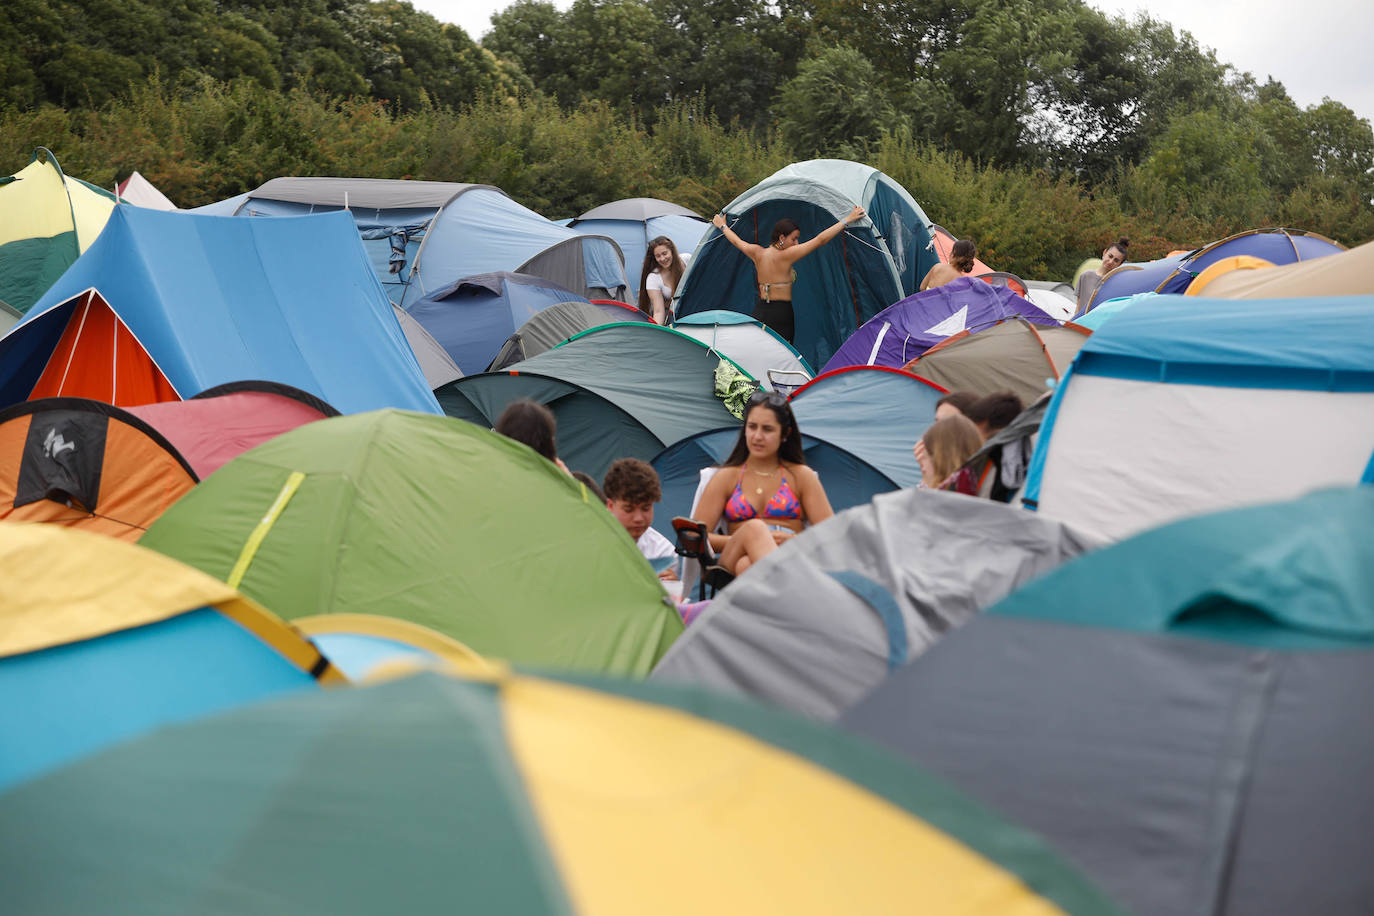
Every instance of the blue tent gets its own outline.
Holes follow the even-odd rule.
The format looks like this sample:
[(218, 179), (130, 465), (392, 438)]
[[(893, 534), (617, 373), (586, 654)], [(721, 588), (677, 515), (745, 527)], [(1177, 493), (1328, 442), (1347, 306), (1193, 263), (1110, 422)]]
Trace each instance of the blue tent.
[[(90, 312), (107, 306), (143, 352), (142, 362), (161, 375), (182, 400), (222, 384), (254, 378), (289, 385), (316, 396), (345, 413), (395, 407), (437, 414), (440, 410), (379, 283), (368, 266), (351, 219), (340, 213), (279, 220), (246, 220), (118, 206), (98, 239), (0, 343), (0, 407), (28, 400), (59, 344), (75, 346), (72, 376), (85, 367), (125, 365), (132, 357), (129, 344), (119, 353), (81, 343), (81, 327)], [(93, 397), (131, 407), (100, 392), (66, 389), (50, 393)]]
[(1279, 228), (1251, 230), (1237, 234), (1213, 243), (1186, 257), (1156, 289), (1160, 293), (1184, 293), (1194, 279), (1208, 267), (1228, 257), (1246, 255), (1263, 259), (1275, 265), (1283, 265), (1330, 255), (1345, 250), (1345, 246), (1314, 233)]
[(512, 271), (535, 274), (589, 297), (626, 298), (627, 284), (622, 256), (612, 239), (585, 235), (560, 226), (515, 202), (496, 187), (461, 183), (321, 177), (311, 178), (276, 178), (251, 192), (234, 212), (239, 216), (289, 216), (347, 209), (353, 217), (373, 265), (393, 300), (404, 307), (464, 277), (495, 271)]
[(1148, 262), (1122, 264), (1105, 277), (1087, 304), (1088, 311), (1111, 299), (1125, 297), (1146, 292), (1154, 292), (1176, 269), (1188, 257), (1189, 253), (1183, 253)]
[(623, 253), (631, 300), (638, 296), (640, 277), (648, 241), (664, 235), (672, 240), (679, 252), (690, 256), (710, 226), (708, 222), (692, 211), (669, 202), (646, 198), (632, 198), (599, 206), (567, 222), (568, 227), (580, 233), (605, 236), (615, 240)]
[(467, 277), (445, 286), (411, 305), (408, 311), (448, 353), (465, 375), (484, 372), (506, 340), (527, 321), (543, 309), (565, 302), (589, 302), (586, 298), (552, 282), (532, 275), (502, 271)]
[(857, 456), (901, 487), (915, 486), (921, 479), (921, 470), (912, 452), (915, 443), (934, 420), (936, 402), (947, 392), (941, 387), (903, 371), (879, 366), (848, 367), (820, 375), (792, 394), (792, 406), (801, 432), (827, 441)]
[[(805, 240), (843, 218), (856, 204), (865, 207), (869, 217), (854, 224), (828, 244), (796, 264), (797, 281), (793, 291), (796, 331), (794, 345), (812, 366), (820, 366), (863, 323), (904, 296), (916, 292), (925, 273), (938, 262), (925, 213), (901, 185), (872, 167), (842, 160), (816, 160), (789, 165), (735, 199), (724, 211), (734, 231), (745, 241), (767, 246), (773, 224), (784, 216), (796, 221)], [(677, 315), (683, 316), (710, 309), (727, 308), (751, 314), (757, 298), (755, 267), (713, 227), (701, 240), (675, 297)]]

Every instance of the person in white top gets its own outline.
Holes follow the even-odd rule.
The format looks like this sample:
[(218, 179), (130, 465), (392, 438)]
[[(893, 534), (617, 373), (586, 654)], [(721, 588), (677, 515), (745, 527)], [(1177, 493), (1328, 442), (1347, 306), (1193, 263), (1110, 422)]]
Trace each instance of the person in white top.
[(672, 319), (672, 300), (674, 291), (678, 286), (690, 255), (680, 254), (672, 240), (665, 236), (659, 236), (648, 243), (640, 280), (639, 308), (651, 316), (656, 323), (666, 326)]
[[(655, 505), (662, 497), (660, 481), (653, 467), (640, 459), (624, 458), (613, 463), (602, 482), (607, 509), (619, 520), (646, 559), (651, 560), (674, 556), (675, 545), (652, 527)], [(661, 578), (677, 578), (671, 569), (659, 574)]]

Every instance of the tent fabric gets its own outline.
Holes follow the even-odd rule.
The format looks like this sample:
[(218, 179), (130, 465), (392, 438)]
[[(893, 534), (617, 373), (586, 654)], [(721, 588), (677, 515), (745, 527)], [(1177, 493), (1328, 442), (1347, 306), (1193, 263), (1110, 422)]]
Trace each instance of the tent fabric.
[[(754, 697), (818, 719), (832, 720), (885, 679), (892, 667), (904, 664), (1022, 584), (1095, 546), (1096, 542), (1067, 527), (997, 503), (944, 492), (911, 489), (881, 495), (799, 535), (723, 590), (654, 669), (654, 682), (684, 682)], [(892, 604), (894, 618), (885, 622), (871, 594), (883, 596)], [(870, 593), (851, 591), (841, 573), (869, 584)]]
[(160, 514), (196, 485), (199, 476), (171, 442), (140, 418), (109, 404), (77, 398), (50, 398), (19, 404), (0, 412), (0, 520), (42, 522), (90, 531), (129, 541), (135, 541)]
[[(797, 221), (803, 238), (810, 238), (846, 216), (856, 204), (864, 206), (869, 217), (852, 225), (829, 243), (797, 263), (793, 299), (796, 324), (795, 347), (813, 366), (822, 365), (857, 328), (888, 305), (913, 292), (938, 258), (930, 246), (929, 221), (907, 191), (886, 175), (866, 165), (840, 160), (814, 160), (786, 166), (727, 205), (724, 211), (734, 231), (747, 242), (768, 245), (772, 225), (783, 216)], [(757, 297), (755, 269), (751, 262), (712, 227), (702, 238), (675, 295), (676, 314), (680, 317), (711, 309), (727, 308), (751, 314)]]
[(422, 325), (451, 357), (463, 374), (471, 375), (485, 371), (507, 339), (523, 324), (548, 307), (570, 301), (586, 301), (582, 296), (539, 276), (504, 271), (465, 277), (433, 292), (409, 307), (408, 314)]
[(1366, 827), (1374, 802), (1366, 777), (1374, 758), (1366, 711), (1374, 636), (1373, 489), (1345, 487), (1282, 503), (1229, 511), (1161, 527), (1076, 561), (1021, 589), (897, 674), (843, 717), (844, 726), (892, 747), (1044, 836), (1134, 913), (1214, 913), (1361, 912), (1374, 895), (1374, 880), (1362, 865), (1374, 850)]
[(0, 577), (6, 583), (0, 606), (0, 691), (13, 700), (0, 706), (0, 725), (6, 733), (6, 753), (0, 756), (0, 789), (7, 788), (114, 743), (174, 722), (186, 721), (273, 695), (343, 681), (342, 675), (305, 640), (258, 606), (217, 581), (154, 552), (104, 536), (47, 525), (0, 524)]
[(808, 381), (814, 373), (801, 355), (771, 328), (751, 317), (730, 310), (711, 310), (697, 313), (674, 322), (673, 329), (696, 339), (727, 356), (752, 376), (768, 387), (768, 370), (773, 369), (803, 373)]
[[(637, 301), (643, 264), (649, 240), (665, 236), (672, 240), (679, 253), (690, 257), (710, 226), (709, 222), (684, 208), (675, 208), (683, 213), (666, 213), (644, 216), (590, 216), (586, 214), (571, 221), (569, 227), (582, 234), (600, 235), (614, 240), (623, 253), (631, 300)], [(588, 213), (613, 212), (614, 204), (607, 204)]]
[(912, 447), (934, 420), (936, 402), (948, 391), (933, 383), (896, 369), (874, 366), (851, 367), (820, 375), (793, 393), (790, 401), (801, 432), (821, 438), (856, 455), (901, 487), (914, 486), (922, 481), (920, 468), (912, 454)]
[(368, 210), (440, 209), (455, 198), (472, 189), (498, 190), (488, 185), (427, 181), (361, 178), (321, 177), (281, 177), (270, 180), (247, 195), (252, 201), (272, 201), (303, 204), (329, 209), (346, 207)]
[(701, 214), (680, 205), (660, 199), (639, 197), (622, 199), (592, 208), (572, 220), (572, 224), (587, 220), (627, 221), (643, 222), (663, 216), (680, 216), (705, 221)]
[(950, 391), (969, 391), (982, 395), (1009, 389), (1024, 403), (1029, 405), (1047, 390), (1047, 383), (1056, 383), (1091, 334), (1072, 324), (1062, 327), (1036, 325), (1017, 317), (973, 332), (965, 331), (946, 339), (903, 367), (905, 371), (930, 381)]
[(228, 582), (289, 619), (324, 613), (367, 613), (400, 618), (442, 632), (486, 656), (518, 662), (634, 675), (645, 674), (682, 627), (653, 572), (617, 520), (568, 475), (526, 447), (473, 424), (401, 411), (382, 411), (309, 423), (231, 460), (169, 511), (145, 534), (141, 542)]
[(886, 308), (851, 335), (826, 363), (822, 373), (847, 366), (866, 365), (901, 367), (943, 340), (963, 331), (974, 331), (999, 321), (1018, 316), (1048, 327), (1059, 323), (1033, 304), (1006, 287), (994, 286), (973, 278), (962, 278), (940, 286), (916, 293)]
[[(538, 311), (515, 331), (502, 346), (488, 367), (488, 371), (500, 370), (549, 350), (566, 340), (595, 327), (623, 320), (620, 316), (608, 316), (603, 308), (588, 302), (574, 300), (556, 304)], [(616, 310), (628, 318), (632, 313), (627, 309)]]
[(1217, 279), (1231, 272), (1274, 267), (1272, 263), (1266, 260), (1248, 255), (1236, 255), (1216, 261), (1199, 273), (1188, 285), (1184, 295), (1196, 296), (1203, 295), (1204, 291)]
[(1243, 504), (1295, 497), (1316, 488), (1361, 481), (1374, 448), (1374, 376), (1366, 357), (1374, 346), (1374, 302), (1368, 297), (1243, 301), (1158, 295), (1147, 304), (1122, 310), (1088, 340), (1055, 393), (1030, 467), (1024, 500), (1027, 505), (1103, 535), (1118, 538), (1179, 517)]
[(331, 406), (303, 392), (273, 383), (246, 381), (212, 389), (188, 400), (144, 405), (127, 408), (127, 412), (143, 421), (166, 439), (200, 479), (206, 478), (229, 460), (258, 445), (303, 424), (339, 415)]
[(1320, 258), (1252, 271), (1236, 271), (1213, 280), (1207, 287), (1206, 295), (1212, 298), (1235, 299), (1262, 299), (1374, 294), (1374, 242), (1369, 242), (1349, 250)]
[(39, 147), (29, 165), (0, 184), (0, 303), (20, 314), (26, 313), (97, 238), (115, 206), (112, 194), (64, 174), (52, 152)]
[(600, 479), (615, 459), (633, 456), (649, 462), (667, 445), (697, 433), (737, 422), (714, 392), (714, 373), (723, 357), (689, 336), (649, 323), (617, 323), (594, 328), (507, 370), (466, 377), (436, 393), (448, 415), (491, 427), (510, 401), (529, 397), (551, 408), (557, 421), (559, 454), (568, 466)]
[(463, 377), (463, 372), (448, 353), (414, 317), (393, 303), (393, 312), (416, 359), (428, 386), (433, 390)]
[[(79, 310), (90, 303), (86, 293), (94, 289), (138, 347), (112, 346), (102, 360), (135, 359), (140, 350), (182, 399), (220, 384), (252, 378), (279, 382), (307, 392), (348, 413), (393, 406), (434, 413), (440, 412), (382, 290), (364, 258), (349, 216), (335, 212), (289, 220), (237, 220), (120, 206), (92, 247), (0, 342), (0, 405), (27, 400), (66, 331), (80, 337)], [(109, 377), (100, 361), (81, 368), (95, 377)], [(62, 391), (81, 396), (107, 397), (107, 386), (94, 390)]]
[[(242, 909), (246, 901), (270, 900), (289, 911), (431, 911), (452, 906), (455, 885), (468, 909), (528, 913), (631, 913), (905, 911), (1101, 914), (1115, 909), (1040, 842), (887, 754), (827, 729), (723, 698), (616, 683), (509, 676), (471, 683), (430, 674), (369, 687), (287, 699), (144, 739), (0, 798), (0, 849), (16, 870), (9, 896), (24, 911), (67, 911), (105, 900), (112, 911)], [(156, 804), (154, 792), (175, 794), (178, 805)], [(165, 850), (178, 850), (178, 868), (165, 868)], [(103, 868), (78, 867), (98, 850)], [(751, 776), (745, 797), (732, 776)]]
[[(953, 244), (959, 240), (942, 226), (932, 224), (929, 228), (931, 239), (930, 245), (936, 254), (940, 263), (948, 264), (952, 253)], [(975, 257), (973, 269), (970, 274), (974, 277), (993, 272), (993, 269), (980, 259)], [(924, 273), (920, 279), (924, 280)]]
[[(1076, 308), (1076, 303), (1071, 289), (1065, 284), (1055, 284), (1051, 286), (1037, 286), (1034, 281), (1026, 281), (1027, 289), (1025, 297), (1040, 309), (1058, 321), (1070, 321)], [(1069, 289), (1066, 294), (1063, 289)]]
[[(662, 451), (651, 462), (660, 479), (662, 497), (655, 507), (653, 527), (670, 540), (677, 541), (671, 523), (673, 516), (692, 516), (702, 469), (724, 463), (740, 436), (740, 426), (736, 426), (704, 432), (675, 443)], [(802, 442), (806, 463), (820, 476), (828, 501), (836, 512), (868, 502), (877, 494), (897, 489), (897, 484), (866, 462), (842, 448), (810, 435), (803, 434)]]
[(402, 671), (441, 668), (457, 673), (495, 670), (480, 655), (460, 642), (432, 629), (401, 619), (369, 614), (326, 614), (297, 618), (291, 624), (303, 634), (354, 683), (387, 679)]
[(1299, 230), (1277, 228), (1249, 230), (1220, 240), (1186, 256), (1154, 291), (1166, 294), (1186, 292), (1192, 282), (1212, 265), (1236, 256), (1251, 256), (1278, 265), (1316, 259), (1346, 250), (1345, 246), (1317, 234)]
[(160, 210), (178, 210), (177, 206), (149, 181), (136, 170), (117, 186), (118, 199), (136, 206)]
[(1191, 253), (1185, 252), (1149, 262), (1132, 262), (1123, 264), (1112, 271), (1104, 278), (1088, 302), (1085, 311), (1089, 312), (1108, 300), (1150, 292), (1156, 292), (1165, 281)]

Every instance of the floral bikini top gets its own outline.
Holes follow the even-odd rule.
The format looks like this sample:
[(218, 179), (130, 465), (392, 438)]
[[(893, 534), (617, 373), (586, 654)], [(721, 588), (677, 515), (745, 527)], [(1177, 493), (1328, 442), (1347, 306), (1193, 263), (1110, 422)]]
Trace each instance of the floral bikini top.
[[(768, 519), (802, 519), (802, 507), (788, 481), (784, 470), (779, 487), (765, 505), (761, 517)], [(724, 517), (729, 522), (740, 522), (759, 517), (759, 514), (745, 496), (742, 489), (744, 468), (741, 467), (739, 479), (725, 506)]]

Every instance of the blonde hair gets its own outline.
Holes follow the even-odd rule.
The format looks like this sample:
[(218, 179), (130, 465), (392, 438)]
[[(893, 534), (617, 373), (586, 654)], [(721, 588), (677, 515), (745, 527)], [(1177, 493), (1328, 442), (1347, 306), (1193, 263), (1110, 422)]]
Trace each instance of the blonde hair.
[(933, 471), (933, 479), (923, 482), (930, 488), (939, 487), (967, 461), (983, 445), (983, 439), (976, 425), (964, 415), (954, 415), (935, 422), (924, 433), (922, 440)]

